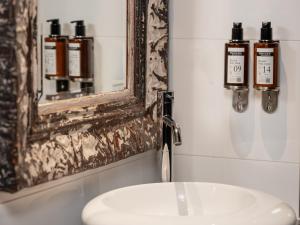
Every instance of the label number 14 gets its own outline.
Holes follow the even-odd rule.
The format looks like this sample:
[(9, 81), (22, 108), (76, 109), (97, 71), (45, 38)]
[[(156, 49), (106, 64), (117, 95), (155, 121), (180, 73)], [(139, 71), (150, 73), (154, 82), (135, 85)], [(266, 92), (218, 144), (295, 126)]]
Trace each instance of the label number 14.
[(264, 73), (271, 73), (271, 66), (264, 66)]

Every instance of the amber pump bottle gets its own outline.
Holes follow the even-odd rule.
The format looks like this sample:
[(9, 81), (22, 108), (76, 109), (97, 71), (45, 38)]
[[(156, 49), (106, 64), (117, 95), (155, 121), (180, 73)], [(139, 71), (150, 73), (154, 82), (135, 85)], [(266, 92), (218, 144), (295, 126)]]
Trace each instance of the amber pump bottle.
[(279, 41), (273, 41), (273, 34), (271, 24), (271, 22), (263, 22), (261, 30), (261, 38), (259, 42), (254, 44), (254, 88), (260, 90), (272, 89), (276, 89), (279, 85)]
[(47, 22), (51, 22), (51, 31), (49, 37), (46, 37), (44, 41), (44, 59), (45, 75), (47, 79), (53, 80), (57, 80), (57, 92), (62, 92), (69, 91), (68, 72), (68, 50), (67, 52), (68, 44), (68, 37), (64, 36), (61, 36), (61, 27), (58, 19), (53, 19), (51, 20), (47, 20)]
[(86, 30), (83, 19), (82, 20), (74, 21), (70, 22), (76, 24), (75, 29), (75, 36), (69, 40), (69, 75), (72, 80), (82, 82), (81, 86), (84, 87), (92, 86), (94, 79), (94, 37), (86, 37)]
[(242, 23), (234, 23), (232, 31), (232, 38), (229, 42), (225, 44), (225, 72), (224, 87), (228, 89), (239, 89), (243, 87), (248, 87), (249, 61), (249, 41), (243, 40), (243, 30)]

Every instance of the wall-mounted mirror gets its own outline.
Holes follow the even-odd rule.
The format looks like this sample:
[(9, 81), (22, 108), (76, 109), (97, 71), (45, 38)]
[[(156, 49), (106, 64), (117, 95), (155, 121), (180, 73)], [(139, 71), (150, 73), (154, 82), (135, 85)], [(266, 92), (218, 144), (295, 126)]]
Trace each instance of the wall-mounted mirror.
[(87, 1), (81, 0), (38, 0), (38, 31), (39, 71), (38, 75), (39, 105), (55, 101), (81, 97), (83, 96), (100, 94), (124, 90), (126, 87), (127, 70), (126, 72), (127, 60), (127, 0), (91, 0)]
[(5, 0), (0, 9), (2, 40), (0, 47), (1, 74), (5, 77), (0, 84), (0, 102), (3, 106), (0, 115), (1, 124), (0, 141), (0, 190), (14, 191), (103, 166), (149, 150), (158, 149), (161, 143), (161, 123), (162, 107), (158, 92), (167, 90), (168, 78), (168, 0), (23, 0), (13, 1)]

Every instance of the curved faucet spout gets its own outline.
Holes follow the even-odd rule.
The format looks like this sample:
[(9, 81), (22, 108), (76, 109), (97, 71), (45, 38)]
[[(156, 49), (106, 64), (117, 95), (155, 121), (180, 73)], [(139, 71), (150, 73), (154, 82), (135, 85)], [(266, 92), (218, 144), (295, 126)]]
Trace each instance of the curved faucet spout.
[(173, 139), (174, 145), (178, 146), (182, 145), (181, 128), (179, 126), (170, 116), (166, 115), (164, 116), (163, 117), (163, 123), (168, 126), (172, 129), (173, 137)]

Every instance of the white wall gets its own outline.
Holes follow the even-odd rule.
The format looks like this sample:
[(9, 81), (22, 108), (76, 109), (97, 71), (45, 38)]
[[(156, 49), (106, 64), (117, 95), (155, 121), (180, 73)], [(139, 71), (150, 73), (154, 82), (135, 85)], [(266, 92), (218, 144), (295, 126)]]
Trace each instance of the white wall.
[(81, 211), (87, 203), (89, 201), (102, 193), (118, 188), (131, 185), (156, 182), (159, 182), (159, 173), (157, 163), (157, 156), (156, 152), (151, 151), (105, 167), (62, 179), (57, 181), (45, 184), (24, 190), (16, 194), (10, 194), (0, 193), (0, 225), (81, 225)]
[[(254, 0), (250, 1), (240, 0), (171, 0), (170, 12), (171, 16), (171, 61), (170, 65), (171, 79), (171, 88), (175, 90), (176, 99), (175, 108), (175, 116), (183, 129), (183, 146), (176, 150), (175, 174), (178, 181), (199, 181), (218, 182), (258, 189), (272, 194), (281, 198), (291, 204), (298, 213), (299, 205), (299, 159), (300, 137), (300, 41), (299, 13), (300, 0)], [(245, 37), (252, 40), (251, 48), (255, 39), (260, 38), (260, 28), (262, 20), (271, 20), (274, 28), (274, 37), (281, 40), (281, 90), (279, 108), (275, 114), (271, 115), (264, 113), (261, 106), (261, 95), (252, 89), (252, 70), (250, 74), (251, 85), (249, 109), (243, 114), (235, 113), (232, 108), (232, 93), (223, 89), (224, 63), (224, 44), (231, 36), (232, 21), (243, 22), (245, 29)], [(253, 61), (252, 55), (250, 65), (252, 69)]]

